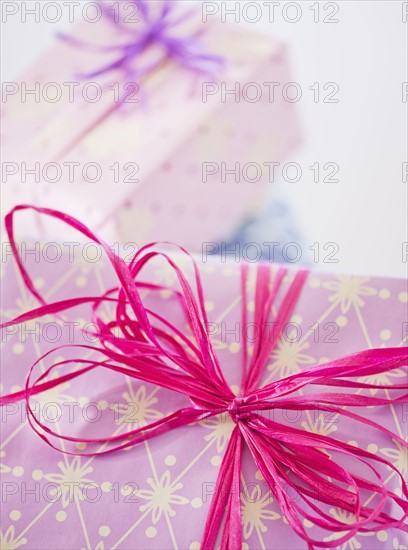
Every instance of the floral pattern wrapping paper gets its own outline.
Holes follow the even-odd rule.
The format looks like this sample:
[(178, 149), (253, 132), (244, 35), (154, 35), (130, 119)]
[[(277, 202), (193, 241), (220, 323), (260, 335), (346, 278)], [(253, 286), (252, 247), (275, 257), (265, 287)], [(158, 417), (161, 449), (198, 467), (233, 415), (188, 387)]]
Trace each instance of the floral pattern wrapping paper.
[[(25, 549), (182, 549), (198, 550), (219, 466), (234, 424), (227, 414), (172, 431), (128, 450), (97, 458), (64, 455), (50, 448), (32, 432), (27, 422), (24, 405), (3, 406), (1, 424), (1, 550)], [(265, 369), (263, 383), (295, 372), (307, 366), (366, 348), (406, 345), (407, 323), (407, 286), (403, 280), (311, 273), (295, 311)], [(103, 371), (67, 383), (33, 398), (37, 412), (55, 427), (74, 434), (84, 430), (90, 433), (118, 433), (153, 421), (184, 404), (185, 398), (167, 390)], [(214, 345), (228, 380), (234, 388), (241, 375), (241, 344), (237, 324), (241, 320), (240, 265), (214, 257), (200, 266)], [(23, 386), (28, 367), (44, 352), (67, 343), (88, 343), (73, 326), (83, 326), (91, 320), (88, 307), (78, 307), (62, 319), (46, 318), (16, 329), (4, 331), (2, 338), (2, 394), (16, 391)], [(241, 495), (244, 548), (301, 550), (306, 544), (291, 531), (249, 454), (244, 451)], [(64, 255), (53, 265), (31, 255), (26, 257), (36, 284), (48, 301), (83, 295), (95, 295), (115, 284), (111, 268), (101, 260), (93, 262)], [(365, 428), (356, 430), (352, 423), (333, 414), (288, 411), (277, 419), (308, 431), (332, 436), (387, 458), (407, 474), (407, 453), (394, 441)], [(10, 259), (2, 265), (2, 318), (9, 319), (37, 305), (24, 288), (14, 262)], [(408, 547), (404, 533), (395, 530), (357, 535), (341, 547), (349, 550), (366, 549), (403, 550)], [(405, 438), (407, 431), (408, 412), (405, 406), (367, 409), (367, 416)], [(177, 284), (175, 274), (159, 262), (147, 275), (150, 281), (168, 286)], [(169, 294), (164, 291), (158, 296), (145, 296), (162, 315), (177, 319)], [(78, 357), (78, 350), (63, 348), (52, 357)], [(381, 376), (381, 383), (405, 376), (401, 369)], [(347, 522), (354, 518), (334, 507), (329, 513)], [(396, 475), (386, 470), (384, 476), (389, 487), (397, 487)], [(342, 534), (327, 534), (326, 540), (331, 541)], [(251, 281), (258, 264), (251, 265)], [(378, 390), (378, 394), (388, 395), (387, 390)], [(83, 443), (77, 451), (86, 450)]]

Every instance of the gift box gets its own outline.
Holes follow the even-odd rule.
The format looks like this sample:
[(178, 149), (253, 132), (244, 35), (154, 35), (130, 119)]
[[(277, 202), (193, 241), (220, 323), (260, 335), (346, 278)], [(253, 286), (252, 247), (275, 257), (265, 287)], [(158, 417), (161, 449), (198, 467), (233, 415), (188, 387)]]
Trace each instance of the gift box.
[[(250, 404), (238, 397), (221, 413), (195, 417), (196, 412), (217, 407), (217, 383), (205, 405), (200, 388), (200, 370), (191, 379), (191, 396), (173, 390), (183, 369), (168, 370), (170, 358), (159, 364), (158, 346), (166, 353), (175, 347), (180, 365), (197, 355), (205, 339), (195, 338), (205, 325), (222, 375), (234, 395), (239, 395), (244, 363), (263, 352), (266, 337), (270, 339), (272, 351), (263, 358), (257, 388), (275, 383), (276, 399), (283, 379), (295, 384), (296, 376), (362, 350), (373, 350), (379, 363), (389, 352), (393, 354), (392, 368), (364, 376), (372, 352), (334, 363), (343, 371), (343, 385), (326, 377), (294, 389), (299, 406), (287, 405), (262, 411), (262, 417), (273, 423), (275, 436), (269, 444), (273, 450), (282, 430), (297, 430), (291, 453), (276, 456), (274, 463), (284, 479), (286, 468), (303, 472), (304, 462), (289, 463), (297, 446), (319, 465), (321, 476), (312, 502), (338, 527), (327, 533), (304, 517), (298, 528), (325, 548), (402, 549), (406, 543), (406, 534), (385, 518), (398, 517), (405, 498), (397, 470), (406, 475), (406, 449), (403, 443), (407, 429), (407, 404), (397, 400), (406, 381), (407, 289), (404, 280), (288, 270), (275, 264), (222, 262), (220, 257), (197, 258), (197, 273), (188, 254), (166, 249), (142, 266), (150, 248), (130, 264), (145, 311), (154, 326), (155, 354), (139, 326), (132, 325), (126, 309), (116, 314), (113, 288), (118, 286), (118, 276), (101, 253), (92, 263), (80, 247), (73, 256), (66, 254), (50, 266), (41, 254), (22, 257), (20, 267), (30, 276), (23, 282), (16, 263), (6, 253), (2, 273), (2, 317), (6, 321), (20, 317), (21, 324), (5, 326), (2, 339), (2, 395), (13, 393), (16, 398), (2, 403), (2, 548), (180, 548), (199, 549), (205, 529), (212, 530), (205, 520), (218, 500), (229, 507), (229, 498), (234, 499), (242, 518), (243, 548), (299, 549), (308, 547), (288, 520), (291, 508), (303, 502), (290, 477), (273, 492), (257, 464), (262, 464), (262, 452), (256, 464), (248, 445), (244, 445), (240, 478), (226, 481), (235, 459), (228, 455), (237, 426), (250, 425)], [(389, 499), (379, 523), (366, 525), (344, 538), (356, 518), (345, 508), (331, 504), (334, 493), (328, 492), (327, 481), (339, 480), (344, 489), (370, 476), (363, 462), (378, 459), (375, 467), (384, 481), (387, 499), (394, 491), (396, 500)], [(185, 422), (127, 448), (136, 430), (152, 423), (160, 427), (164, 418), (179, 409), (191, 411)], [(203, 284), (195, 306), (203, 302), (207, 316), (202, 327), (193, 325), (181, 306), (180, 293), (193, 289), (198, 275)], [(152, 366), (138, 379), (120, 368), (126, 364), (126, 357), (147, 357)], [(96, 348), (104, 342), (109, 350), (118, 349), (125, 354), (115, 362), (118, 370), (107, 368)], [(375, 508), (379, 500), (368, 481), (361, 488), (362, 506)], [(28, 388), (51, 382), (29, 396), (30, 409), (21, 397), (28, 368), (38, 362), (26, 383)], [(124, 320), (128, 338), (143, 344), (139, 356), (126, 344), (115, 320)], [(39, 306), (38, 299), (50, 305), (73, 299), (77, 301), (44, 310), (41, 318), (23, 315)], [(269, 300), (269, 293), (275, 293), (270, 316), (259, 324), (259, 308)], [(57, 438), (39, 428), (29, 410), (44, 426), (73, 440)], [(345, 483), (340, 471), (329, 469), (337, 463), (355, 475)], [(322, 391), (338, 392), (338, 407), (328, 407), (333, 397), (324, 399)], [(70, 455), (53, 450), (30, 428), (34, 427), (50, 442)], [(217, 493), (217, 478), (224, 467), (226, 488)], [(285, 513), (278, 501), (279, 487), (288, 498)], [(151, 381), (154, 372), (166, 373), (159, 386)], [(119, 270), (120, 287), (126, 288), (126, 270)], [(331, 446), (335, 440), (345, 446), (344, 456)], [(355, 369), (354, 382), (347, 386), (347, 369)], [(234, 541), (222, 541), (221, 548), (234, 548)], [(309, 395), (316, 399), (315, 405), (305, 406)], [(313, 450), (306, 446), (306, 435), (314, 442)], [(358, 398), (366, 400), (363, 408), (356, 406)], [(362, 463), (355, 465), (356, 456), (364, 457)], [(365, 420), (357, 423), (354, 412)], [(376, 430), (373, 421), (386, 431)], [(115, 444), (125, 447), (113, 452)]]
[[(230, 238), (242, 219), (262, 202), (264, 188), (275, 178), (273, 163), (280, 163), (300, 142), (300, 130), (294, 102), (286, 101), (281, 88), (291, 81), (286, 47), (281, 42), (234, 25), (202, 21), (199, 11), (178, 25), (173, 25), (168, 32), (179, 41), (201, 32), (198, 42), (203, 53), (217, 60), (200, 63), (205, 74), (183, 67), (172, 57), (156, 66), (159, 47), (155, 43), (132, 62), (137, 69), (152, 63), (156, 68), (130, 77), (123, 68), (97, 72), (118, 59), (118, 51), (104, 51), (129, 41), (129, 29), (139, 37), (149, 24), (138, 14), (138, 23), (114, 24), (105, 16), (95, 23), (80, 21), (65, 40), (60, 40), (23, 74), (19, 83), (8, 83), (3, 108), (5, 124), (3, 213), (20, 201), (60, 208), (86, 219), (91, 227), (122, 243), (141, 243), (159, 240), (171, 240), (199, 252), (203, 242)], [(165, 16), (171, 21), (184, 11), (181, 3), (171, 3), (176, 13)], [(26, 228), (29, 236), (41, 234), (34, 223)], [(154, 2), (156, 7), (166, 3)]]

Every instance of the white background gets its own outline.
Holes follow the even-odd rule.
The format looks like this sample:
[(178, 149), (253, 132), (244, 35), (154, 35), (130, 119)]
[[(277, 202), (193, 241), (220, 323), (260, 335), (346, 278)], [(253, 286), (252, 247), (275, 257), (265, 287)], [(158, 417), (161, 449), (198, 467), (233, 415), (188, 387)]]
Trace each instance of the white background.
[[(338, 23), (314, 23), (313, 2), (299, 1), (303, 16), (295, 23), (287, 22), (297, 14), (283, 2), (275, 8), (274, 22), (270, 22), (268, 9), (263, 8), (263, 20), (251, 24), (255, 11), (247, 11), (246, 23), (243, 11), (240, 16), (243, 23), (260, 29), (287, 42), (289, 49), (292, 68), (292, 79), (302, 87), (303, 95), (298, 105), (304, 132), (304, 146), (289, 159), (302, 165), (304, 175), (298, 183), (280, 182), (292, 205), (304, 234), (305, 245), (334, 241), (340, 246), (339, 264), (324, 267), (337, 271), (396, 276), (407, 276), (407, 264), (403, 260), (403, 244), (407, 239), (407, 184), (402, 177), (402, 163), (407, 159), (407, 104), (402, 102), (402, 83), (407, 80), (407, 27), (402, 20), (403, 3), (399, 1), (339, 1)], [(64, 18), (54, 25), (42, 20), (37, 24), (31, 16), (23, 25), (19, 15), (10, 17), (3, 27), (2, 81), (9, 81), (17, 78), (42, 50), (52, 45), (56, 31), (69, 28), (68, 11), (63, 10)], [(330, 161), (340, 165), (339, 183), (315, 183), (308, 167), (316, 162), (324, 163)], [(340, 87), (338, 104), (313, 103), (313, 94), (308, 88), (315, 83), (336, 82)], [(320, 19), (331, 11), (326, 2), (320, 1)], [(241, 1), (241, 7), (248, 2)]]

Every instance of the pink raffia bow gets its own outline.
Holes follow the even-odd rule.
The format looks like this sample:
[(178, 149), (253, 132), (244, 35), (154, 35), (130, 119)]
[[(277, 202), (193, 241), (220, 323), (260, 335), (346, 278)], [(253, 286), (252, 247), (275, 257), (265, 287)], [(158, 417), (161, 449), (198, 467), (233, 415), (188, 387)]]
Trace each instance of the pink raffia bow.
[[(49, 352), (42, 357), (30, 368), (24, 390), (1, 397), (0, 405), (26, 400), (29, 422), (35, 432), (54, 449), (61, 450), (50, 438), (78, 443), (105, 444), (107, 448), (99, 452), (67, 453), (85, 456), (110, 453), (129, 447), (168, 431), (223, 413), (229, 413), (235, 423), (220, 469), (200, 548), (213, 549), (222, 530), (221, 549), (234, 550), (242, 547), (242, 524), (239, 492), (231, 487), (239, 487), (243, 446), (247, 446), (290, 526), (307, 544), (309, 550), (317, 547), (332, 548), (343, 544), (359, 532), (370, 532), (393, 528), (408, 530), (404, 522), (408, 514), (407, 487), (402, 475), (393, 464), (377, 455), (328, 436), (311, 433), (270, 420), (261, 412), (275, 409), (328, 411), (351, 419), (361, 425), (377, 429), (407, 448), (406, 442), (381, 425), (350, 411), (345, 407), (377, 407), (408, 402), (407, 394), (390, 399), (348, 393), (349, 389), (374, 389), (407, 390), (408, 384), (381, 385), (358, 382), (352, 378), (382, 374), (407, 365), (408, 355), (406, 349), (396, 348), (367, 350), (311, 367), (258, 388), (264, 367), (296, 305), (309, 273), (301, 270), (295, 275), (274, 319), (276, 329), (273, 338), (258, 338), (251, 357), (243, 337), (241, 389), (239, 398), (235, 396), (225, 379), (210, 339), (202, 285), (197, 265), (192, 257), (182, 248), (177, 248), (191, 259), (194, 272), (194, 289), (170, 255), (154, 249), (157, 243), (143, 247), (128, 265), (82, 223), (59, 211), (23, 205), (15, 207), (6, 217), (5, 223), (13, 253), (26, 286), (40, 303), (40, 307), (3, 324), (2, 328), (50, 314), (58, 314), (70, 308), (86, 303), (92, 304), (93, 318), (99, 329), (100, 347), (77, 346), (99, 352), (105, 359), (98, 361), (87, 359), (65, 360), (50, 366), (35, 382), (31, 381), (33, 369)], [(41, 423), (30, 406), (30, 397), (55, 387), (96, 368), (104, 368), (187, 395), (192, 404), (148, 425), (118, 435), (88, 439), (62, 435)], [(14, 238), (13, 219), (15, 212), (28, 209), (61, 220), (101, 246), (115, 270), (119, 284), (101, 296), (78, 298), (47, 304), (35, 287), (21, 260)], [(282, 267), (272, 276), (271, 265), (262, 263), (257, 269), (254, 320), (260, 327), (266, 326), (287, 269)], [(146, 308), (139, 291), (147, 288), (151, 291), (168, 290), (179, 303), (195, 339), (188, 339), (182, 331), (159, 314)], [(139, 281), (139, 273), (155, 257), (163, 258), (175, 272), (180, 286), (179, 290)], [(389, 467), (401, 479), (402, 497), (389, 490), (377, 468), (377, 464)], [(370, 471), (374, 481), (351, 472), (333, 460), (326, 451), (338, 453), (350, 464), (358, 463)], [(324, 530), (341, 535), (332, 541), (315, 540), (307, 534), (304, 524), (305, 519)], [(242, 264), (241, 275), (242, 305), (242, 328), (247, 325), (247, 294), (248, 264)], [(345, 523), (328, 515), (323, 505), (338, 507), (356, 518), (352, 523)], [(106, 324), (97, 312), (105, 301), (116, 305), (116, 320)], [(51, 371), (75, 362), (76, 371), (47, 380)], [(327, 391), (302, 395), (297, 392), (308, 386), (328, 387)], [(391, 503), (403, 511), (399, 520), (385, 510)], [(370, 494), (375, 503), (371, 506), (362, 504), (363, 492)], [(298, 496), (289, 495), (288, 488)]]

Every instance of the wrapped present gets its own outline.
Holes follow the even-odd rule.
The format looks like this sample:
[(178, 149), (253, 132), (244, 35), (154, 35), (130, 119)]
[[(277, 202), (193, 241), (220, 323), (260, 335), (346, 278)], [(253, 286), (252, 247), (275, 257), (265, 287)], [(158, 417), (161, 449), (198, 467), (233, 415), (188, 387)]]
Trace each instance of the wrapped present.
[(127, 263), (81, 224), (59, 212), (40, 210), (79, 229), (102, 253), (92, 264), (78, 247), (74, 258), (66, 254), (50, 267), (41, 255), (23, 257), (14, 242), (12, 216), (5, 221), (16, 260), (3, 265), (3, 333), (2, 392), (2, 548), (190, 548), (329, 548), (402, 549), (406, 541), (407, 490), (403, 477), (406, 472), (406, 336), (406, 285), (402, 280), (312, 273), (269, 264), (222, 263), (218, 257), (196, 262), (181, 250), (148, 246)]
[[(20, 82), (7, 84), (3, 109), (5, 123), (3, 212), (22, 201), (63, 209), (88, 220), (90, 227), (122, 242), (140, 244), (157, 240), (172, 240), (198, 252), (202, 242), (230, 238), (244, 216), (261, 203), (263, 190), (274, 177), (274, 163), (280, 163), (300, 142), (300, 133), (295, 104), (285, 100), (281, 88), (291, 81), (286, 48), (282, 43), (238, 26), (202, 21), (200, 12), (184, 15), (185, 2), (134, 2), (147, 9), (138, 11), (137, 18), (114, 19), (106, 1), (102, 19), (95, 23), (81, 21), (68, 36), (59, 41), (25, 72)], [(38, 228), (34, 222), (26, 228), (30, 236), (38, 234)]]

